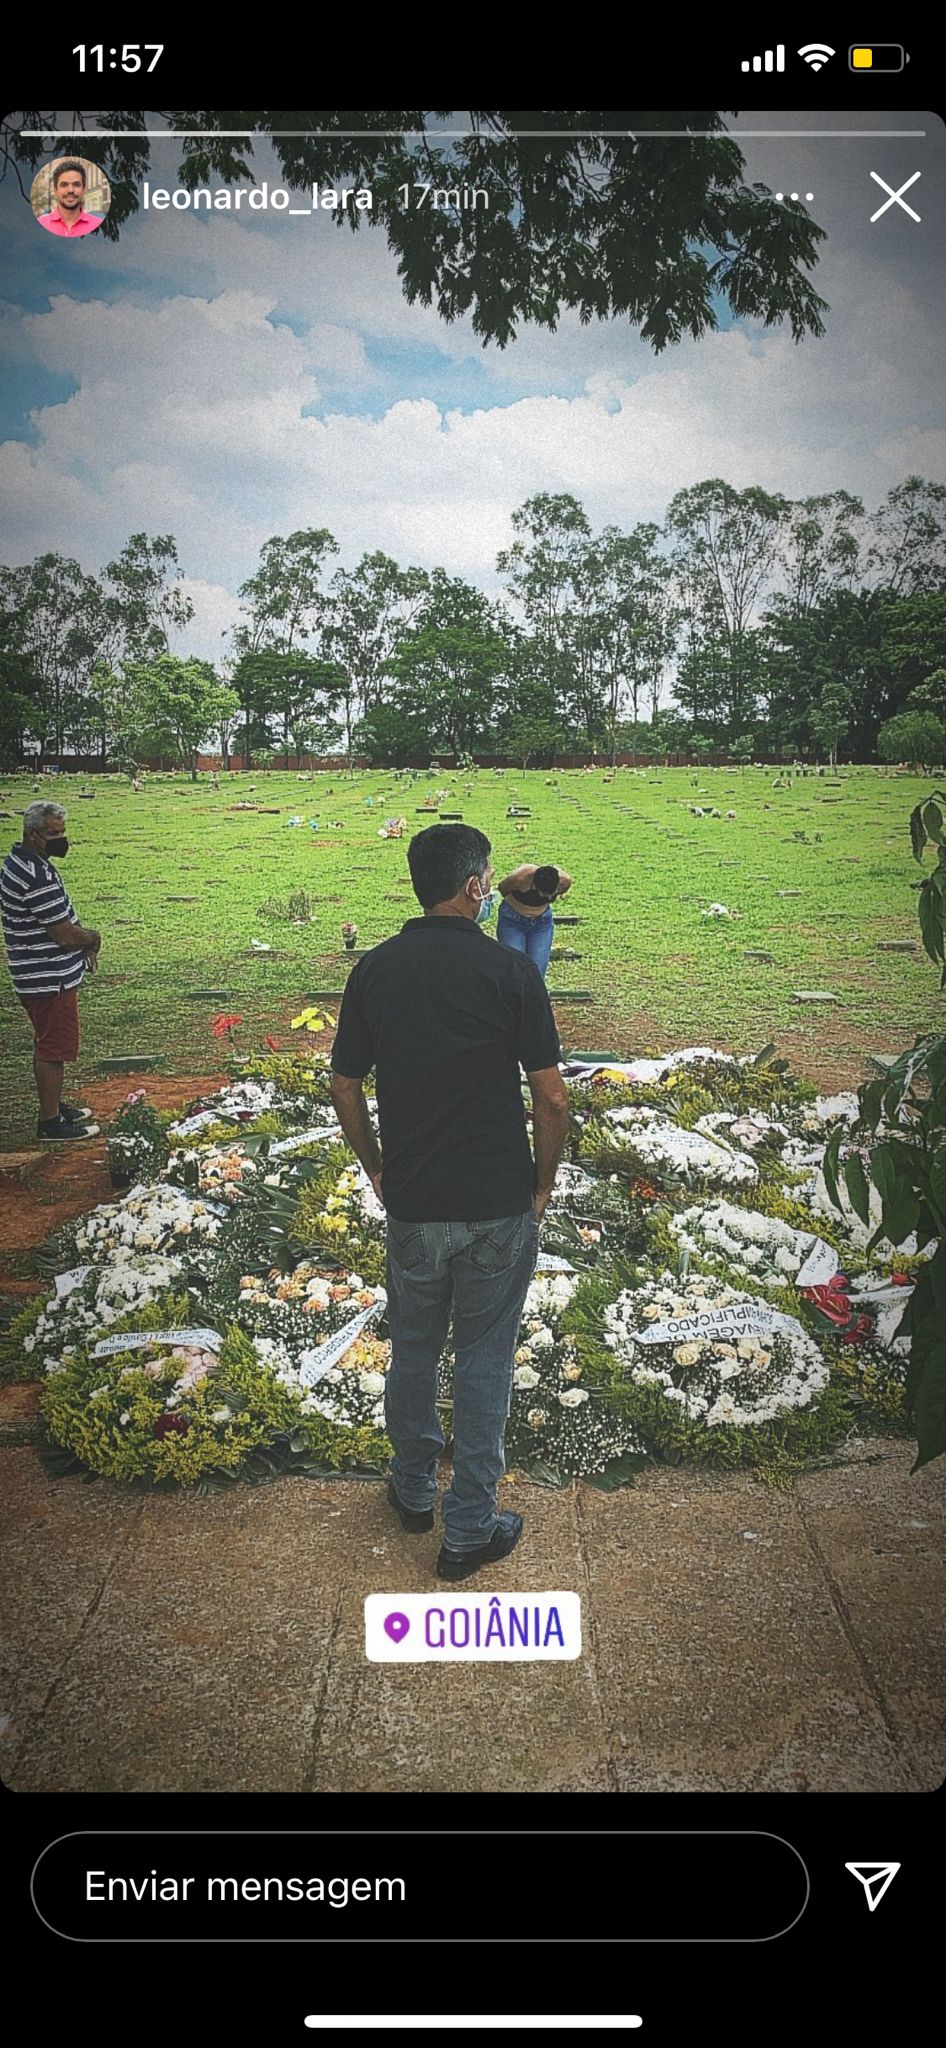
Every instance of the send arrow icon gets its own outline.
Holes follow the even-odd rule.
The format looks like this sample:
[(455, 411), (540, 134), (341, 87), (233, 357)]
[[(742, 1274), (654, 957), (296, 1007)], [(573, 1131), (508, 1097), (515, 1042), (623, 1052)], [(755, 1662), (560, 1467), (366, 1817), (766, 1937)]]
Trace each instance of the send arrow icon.
[(874, 1911), (887, 1891), (895, 1876), (901, 1867), (900, 1863), (851, 1863), (845, 1863), (845, 1868), (859, 1880), (864, 1887), (869, 1912)]

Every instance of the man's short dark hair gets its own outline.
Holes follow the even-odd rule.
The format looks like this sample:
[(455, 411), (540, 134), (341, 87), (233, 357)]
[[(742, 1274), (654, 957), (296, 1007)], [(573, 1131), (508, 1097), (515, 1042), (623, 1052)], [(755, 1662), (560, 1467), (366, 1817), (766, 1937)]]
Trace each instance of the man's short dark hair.
[(67, 159), (58, 164), (53, 174), (53, 188), (55, 189), (64, 174), (71, 172), (78, 172), (81, 176), (84, 188), (87, 182), (85, 168), (81, 160)]
[(414, 891), (425, 911), (439, 903), (450, 901), (458, 895), (471, 875), (483, 876), (491, 851), (491, 843), (481, 831), (465, 824), (437, 824), (413, 836), (408, 849), (408, 863)]
[(533, 879), (533, 886), (539, 894), (551, 900), (557, 893), (560, 881), (560, 872), (554, 865), (543, 865), (536, 868)]

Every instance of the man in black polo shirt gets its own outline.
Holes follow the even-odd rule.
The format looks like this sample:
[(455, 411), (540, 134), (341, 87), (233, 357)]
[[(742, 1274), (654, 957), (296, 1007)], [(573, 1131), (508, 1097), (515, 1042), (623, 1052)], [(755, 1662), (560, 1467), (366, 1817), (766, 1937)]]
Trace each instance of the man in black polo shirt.
[[(454, 1478), (443, 1502), (443, 1539), (437, 1575), (456, 1580), (510, 1554), (523, 1530), (520, 1515), (496, 1512), (496, 1489), (504, 1469), (504, 1438), (521, 1310), (536, 1264), (539, 1222), (550, 1196), (567, 1129), (567, 1096), (559, 1071), (560, 1043), (543, 977), (526, 955), (492, 944), (478, 928), (491, 907), (491, 847), (483, 834), (465, 825), (437, 825), (414, 836), (407, 851), (412, 883), (425, 912), (357, 962), (346, 987), (332, 1057), (332, 1095), (339, 1121), (387, 1210), (387, 1287), (392, 1356), (386, 1391), (386, 1424), (395, 1452), (388, 1497), (407, 1531), (433, 1528), (437, 1458), (444, 1442), (436, 1411), (438, 1363), (452, 1315), (454, 1346)], [(374, 1136), (361, 1083), (375, 1067), (381, 1150)], [(532, 1096), (535, 1159), (529, 1147), (519, 1069), (524, 1067)]]

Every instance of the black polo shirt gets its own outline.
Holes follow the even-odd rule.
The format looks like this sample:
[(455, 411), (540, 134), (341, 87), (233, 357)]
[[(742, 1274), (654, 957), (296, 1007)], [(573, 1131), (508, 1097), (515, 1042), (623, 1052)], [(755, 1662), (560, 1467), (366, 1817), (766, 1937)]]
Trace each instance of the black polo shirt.
[(418, 917), (356, 962), (345, 989), (332, 1055), (334, 1071), (361, 1080), (375, 1067), (382, 1156), (382, 1190), (386, 1209), (395, 1219), (407, 1221), (475, 1220), (523, 1213), (533, 1201), (533, 1166), (521, 1090), (520, 1067), (530, 1072), (556, 1066), (563, 1056), (549, 998), (540, 970), (525, 954), (491, 941), (473, 920), (460, 916)]

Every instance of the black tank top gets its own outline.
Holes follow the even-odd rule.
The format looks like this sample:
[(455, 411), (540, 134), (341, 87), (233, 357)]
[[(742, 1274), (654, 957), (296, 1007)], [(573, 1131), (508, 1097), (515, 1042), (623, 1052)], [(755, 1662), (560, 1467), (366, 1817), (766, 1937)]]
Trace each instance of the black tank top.
[(514, 901), (530, 907), (536, 907), (540, 906), (549, 907), (548, 899), (542, 896), (534, 887), (525, 892), (519, 891), (510, 891), (509, 893)]

